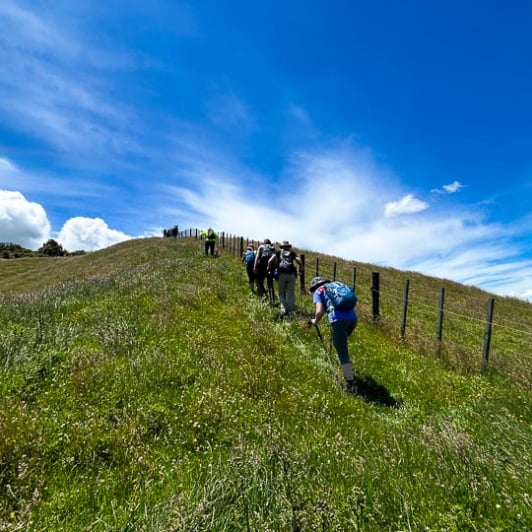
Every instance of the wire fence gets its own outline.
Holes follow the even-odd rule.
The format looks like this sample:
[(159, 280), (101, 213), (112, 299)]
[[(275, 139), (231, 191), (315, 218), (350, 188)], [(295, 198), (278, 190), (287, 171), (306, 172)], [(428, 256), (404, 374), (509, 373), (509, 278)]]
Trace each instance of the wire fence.
[[(480, 365), (484, 368), (489, 364), (503, 370), (515, 365), (515, 358), (519, 357), (520, 363), (518, 375), (513, 376), (530, 383), (532, 364), (531, 348), (532, 342), (532, 305), (512, 298), (497, 298), (477, 288), (412, 272), (398, 270), (387, 267), (378, 272), (375, 266), (303, 250), (296, 250), (305, 263), (305, 274), (300, 278), (302, 311), (312, 310), (311, 298), (305, 287), (313, 276), (320, 275), (329, 280), (338, 280), (353, 287), (359, 299), (358, 313), (362, 321), (384, 329), (407, 344), (415, 345), (417, 349), (435, 354), (452, 366), (476, 370)], [(217, 245), (225, 253), (239, 258), (248, 244), (260, 245), (259, 241), (227, 233), (219, 233)], [(202, 241), (201, 232), (198, 228), (177, 232), (176, 237), (191, 238)]]

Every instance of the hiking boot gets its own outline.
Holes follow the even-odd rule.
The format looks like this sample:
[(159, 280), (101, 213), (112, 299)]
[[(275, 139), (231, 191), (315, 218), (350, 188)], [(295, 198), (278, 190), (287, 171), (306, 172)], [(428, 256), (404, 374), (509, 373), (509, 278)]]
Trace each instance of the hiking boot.
[(347, 389), (348, 393), (355, 394), (357, 394), (358, 390), (358, 388), (355, 379), (351, 379), (353, 380), (348, 380), (346, 381)]

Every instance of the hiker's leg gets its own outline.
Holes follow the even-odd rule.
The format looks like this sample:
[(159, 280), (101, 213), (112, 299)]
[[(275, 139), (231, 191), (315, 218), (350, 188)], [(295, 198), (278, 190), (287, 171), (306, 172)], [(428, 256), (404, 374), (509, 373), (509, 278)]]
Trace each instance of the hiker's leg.
[(266, 295), (266, 290), (264, 286), (264, 282), (266, 277), (266, 272), (259, 269), (256, 274), (256, 279), (257, 291), (259, 296), (263, 296)]
[(345, 376), (347, 380), (352, 380), (354, 377), (348, 349), (348, 340), (351, 333), (352, 333), (356, 326), (357, 321), (354, 319), (352, 320), (343, 320), (331, 323), (331, 328), (332, 340)]
[(273, 306), (275, 302), (274, 280), (271, 274), (266, 276), (268, 292), (270, 300), (270, 304)]
[(278, 281), (278, 294), (280, 302), (281, 313), (286, 313), (288, 304), (287, 297), (287, 279), (288, 275), (281, 273), (278, 278), (277, 283)]
[(207, 241), (205, 241), (205, 255), (208, 256), (209, 248), (209, 242)]
[(295, 290), (296, 276), (292, 274), (285, 275), (287, 279), (286, 284), (286, 309), (287, 313), (293, 312), (295, 307)]

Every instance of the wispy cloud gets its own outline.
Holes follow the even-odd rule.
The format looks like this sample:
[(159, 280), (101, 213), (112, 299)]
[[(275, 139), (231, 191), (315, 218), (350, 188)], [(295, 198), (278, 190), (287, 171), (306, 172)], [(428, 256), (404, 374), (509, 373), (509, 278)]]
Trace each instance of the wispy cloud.
[(460, 191), (465, 186), (460, 182), (456, 180), (451, 183), (446, 185), (444, 185), (440, 188), (436, 189), (432, 189), (431, 192), (437, 194), (453, 194)]
[[(407, 194), (398, 202), (385, 202), (381, 190), (386, 187), (390, 196), (400, 191), (391, 187), (388, 173), (358, 153), (333, 152), (318, 155), (298, 153), (290, 167), (290, 188), (283, 182), (267, 196), (257, 193), (236, 175), (207, 170), (205, 166), (198, 166), (193, 186), (171, 188), (167, 190), (179, 207), (174, 211), (176, 217), (189, 211), (192, 224), (207, 224), (253, 238), (289, 239), (300, 247), (371, 263), (411, 270), (483, 287), (496, 293), (508, 294), (521, 274), (523, 281), (518, 283), (520, 293), (524, 293), (531, 282), (529, 273), (532, 261), (516, 259), (521, 251), (513, 239), (531, 234), (529, 225), (504, 226), (487, 222), (484, 213), (458, 204), (452, 209), (440, 210), (437, 205), (428, 211), (428, 205)], [(507, 274), (508, 282), (499, 280)], [(417, 215), (399, 217), (404, 213)]]
[(443, 186), (443, 188), (447, 193), (451, 194), (457, 192), (463, 188), (463, 186), (460, 182), (455, 180), (453, 183), (446, 185)]
[(17, 172), (18, 170), (16, 167), (9, 159), (0, 157), (0, 176), (2, 175), (13, 174)]

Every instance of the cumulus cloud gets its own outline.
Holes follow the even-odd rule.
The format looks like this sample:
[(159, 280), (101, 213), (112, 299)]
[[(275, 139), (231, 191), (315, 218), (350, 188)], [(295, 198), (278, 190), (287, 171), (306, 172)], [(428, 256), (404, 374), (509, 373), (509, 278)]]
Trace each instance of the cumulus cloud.
[(424, 202), (419, 200), (412, 195), (411, 194), (407, 194), (398, 201), (390, 202), (385, 205), (385, 215), (387, 218), (403, 214), (411, 214), (415, 213), (420, 212), (428, 208), (428, 204)]
[(0, 241), (18, 244), (26, 248), (34, 250), (38, 249), (45, 242), (50, 238), (50, 232), (51, 228), (45, 210), (40, 204), (29, 201), (19, 191), (0, 190)]
[(75, 217), (69, 219), (63, 226), (57, 237), (58, 242), (67, 250), (71, 252), (80, 250), (91, 251), (104, 248), (132, 238), (132, 237), (122, 232), (109, 228), (105, 221), (99, 218)]

